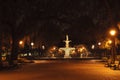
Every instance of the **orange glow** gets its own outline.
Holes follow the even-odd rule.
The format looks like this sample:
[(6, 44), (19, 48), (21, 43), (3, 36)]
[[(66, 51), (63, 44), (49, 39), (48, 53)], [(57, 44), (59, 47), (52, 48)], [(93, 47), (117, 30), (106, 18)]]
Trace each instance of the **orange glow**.
[(75, 50), (72, 50), (72, 53), (75, 53)]
[(80, 51), (82, 52), (83, 49), (81, 47)]
[(58, 48), (55, 46), (53, 46), (53, 48), (52, 46), (50, 50), (54, 51)]
[(111, 30), (110, 33), (111, 36), (115, 36), (116, 32), (116, 30)]
[(53, 47), (53, 50), (56, 50), (56, 47)]
[(23, 41), (20, 41), (19, 44), (22, 45), (23, 43)]
[(112, 42), (111, 40), (108, 41), (110, 45)]

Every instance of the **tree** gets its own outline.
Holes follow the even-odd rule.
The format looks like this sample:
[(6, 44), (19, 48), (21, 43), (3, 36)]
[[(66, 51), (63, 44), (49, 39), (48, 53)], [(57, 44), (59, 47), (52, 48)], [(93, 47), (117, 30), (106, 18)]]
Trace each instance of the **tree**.
[(1, 6), (2, 8), (0, 9), (3, 9), (2, 14), (2, 18), (0, 19), (3, 25), (4, 26), (1, 26), (5, 28), (4, 32), (5, 30), (5, 33), (9, 34), (9, 36), (11, 36), (12, 43), (11, 46), (12, 46), (11, 49), (11, 55), (10, 62), (8, 63), (13, 64), (14, 64), (14, 61), (17, 60), (18, 50), (18, 43), (21, 37), (23, 37), (24, 33), (25, 35), (24, 31), (26, 27), (22, 26), (23, 21), (24, 17), (24, 14), (20, 12), (22, 12), (22, 11), (21, 7), (18, 5), (20, 4), (14, 1), (2, 1), (3, 4)]

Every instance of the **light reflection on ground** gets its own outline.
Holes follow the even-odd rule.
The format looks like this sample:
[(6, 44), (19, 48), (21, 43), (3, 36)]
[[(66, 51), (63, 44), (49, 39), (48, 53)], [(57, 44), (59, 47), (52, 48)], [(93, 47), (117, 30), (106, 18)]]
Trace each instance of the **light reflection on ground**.
[(112, 70), (109, 68), (104, 67), (104, 66), (103, 62), (99, 62), (98, 60), (35, 60), (34, 59), (35, 63), (30, 63), (23, 65), (20, 69), (13, 71), (0, 72), (0, 80), (120, 80), (120, 70)]
[(37, 63), (35, 64), (40, 63), (49, 63), (51, 61), (45, 60), (34, 60), (34, 63)]

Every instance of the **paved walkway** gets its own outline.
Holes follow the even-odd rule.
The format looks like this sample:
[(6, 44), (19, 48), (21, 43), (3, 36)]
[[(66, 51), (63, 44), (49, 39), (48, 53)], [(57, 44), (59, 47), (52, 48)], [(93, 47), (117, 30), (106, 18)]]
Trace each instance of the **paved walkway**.
[(120, 80), (120, 70), (112, 70), (109, 68), (104, 67), (103, 63), (102, 63), (98, 61), (97, 62), (94, 60), (85, 60), (87, 61), (81, 60), (42, 60), (38, 61), (35, 61), (35, 63), (28, 64), (24, 65), (20, 68), (16, 70), (10, 71), (1, 71), (0, 74), (0, 80)]

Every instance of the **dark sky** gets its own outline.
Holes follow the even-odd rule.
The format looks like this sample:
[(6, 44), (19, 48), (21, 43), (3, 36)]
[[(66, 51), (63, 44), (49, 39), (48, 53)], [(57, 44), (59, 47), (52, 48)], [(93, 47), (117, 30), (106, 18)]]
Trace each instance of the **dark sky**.
[(66, 34), (69, 34), (70, 38), (72, 39), (73, 43), (86, 43), (93, 42), (100, 39), (100, 38), (105, 36), (106, 32), (107, 29), (113, 25), (116, 25), (118, 21), (119, 23), (120, 17), (120, 1), (118, 0), (0, 0), (0, 24), (3, 28), (5, 24), (6, 25), (7, 25), (9, 29), (11, 25), (19, 32), (20, 29), (26, 29), (25, 32), (30, 31), (28, 30), (35, 32), (39, 32), (40, 36), (37, 37), (41, 37), (42, 36), (47, 42), (49, 39), (50, 43), (54, 41), (60, 42), (63, 38), (64, 39)]

